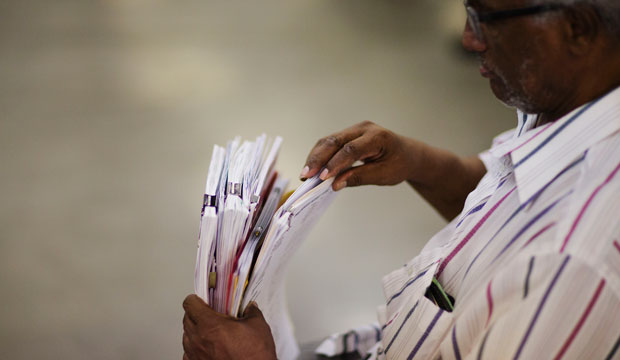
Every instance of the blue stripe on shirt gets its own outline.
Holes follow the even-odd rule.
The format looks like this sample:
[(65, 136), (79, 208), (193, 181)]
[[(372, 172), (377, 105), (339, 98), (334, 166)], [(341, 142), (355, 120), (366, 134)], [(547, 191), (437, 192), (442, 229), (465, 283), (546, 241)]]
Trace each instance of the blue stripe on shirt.
[(387, 354), (388, 351), (400, 332), (404, 325), (415, 310), (419, 303), (419, 299), (412, 308), (407, 314), (405, 318), (396, 332), (387, 346), (383, 352)]
[(457, 360), (461, 360), (460, 349), (459, 351), (458, 343), (456, 337), (456, 323), (453, 327), (452, 334), (452, 342), (455, 358)]
[(538, 318), (539, 317), (546, 302), (548, 298), (556, 283), (567, 264), (570, 259), (570, 255), (567, 255), (563, 261), (560, 267), (554, 276), (543, 297), (528, 327), (513, 359), (517, 360), (521, 354), (524, 348), (525, 344), (529, 338)]
[(408, 357), (407, 360), (411, 360), (415, 356), (430, 333), (441, 316), (445, 310), (439, 309), (435, 316), (425, 331)]
[(526, 275), (524, 287), (524, 291), (523, 298), (526, 298), (528, 294), (529, 290), (529, 285), (530, 279), (532, 272), (534, 264), (535, 258), (536, 257), (532, 256), (529, 263), (528, 268), (527, 274)]
[(609, 353), (605, 359), (607, 360), (611, 360), (614, 356), (620, 346), (620, 337), (619, 337)]
[(515, 169), (526, 161), (546, 145), (569, 125), (583, 114), (587, 110), (592, 106), (597, 103), (600, 99), (596, 99), (598, 100), (593, 101), (586, 105), (557, 129), (552, 133), (535, 148), (528, 154), (514, 165), (513, 168)]
[(491, 262), (491, 264), (495, 262), (509, 247), (513, 245), (515, 241), (533, 225), (556, 205), (567, 196), (573, 192), (572, 190), (565, 194), (560, 197), (555, 201), (533, 217), (522, 229), (517, 232), (517, 233), (504, 247), (495, 257)]
[(537, 193), (533, 195), (526, 201), (517, 208), (510, 216), (500, 228), (489, 240), (474, 258), (467, 268), (463, 277), (465, 279), (474, 264), (485, 250), (488, 246), (505, 227), (511, 220), (515, 218), (517, 214), (523, 210), (529, 203), (536, 199), (553, 183), (559, 178), (566, 173), (575, 166), (585, 159), (585, 152), (582, 156), (574, 161), (559, 173), (550, 181), (541, 188)]
[(522, 133), (524, 128), (527, 121), (527, 115), (524, 113), (522, 113), (522, 123), (517, 136), (521, 136)]
[(392, 301), (403, 293), (406, 288), (408, 287), (421, 277), (427, 273), (428, 269), (426, 269), (415, 277), (407, 282), (400, 291), (393, 295), (388, 301), (386, 305), (387, 306), (389, 306)]
[(482, 357), (486, 343), (488, 337), (493, 327), (492, 325), (486, 332), (479, 349), (479, 351), (477, 355), (477, 360), (482, 360)]
[(486, 202), (483, 203), (475, 207), (468, 212), (459, 222), (456, 226), (457, 229), (467, 217), (477, 212), (483, 208), (486, 203)]

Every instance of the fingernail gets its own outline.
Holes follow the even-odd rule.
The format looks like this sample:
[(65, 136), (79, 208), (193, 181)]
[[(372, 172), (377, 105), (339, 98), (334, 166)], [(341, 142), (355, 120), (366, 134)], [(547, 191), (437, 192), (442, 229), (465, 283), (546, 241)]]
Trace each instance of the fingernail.
[(307, 166), (305, 166), (302, 170), (300, 174), (300, 178), (307, 178), (307, 174), (309, 173), (309, 167)]
[(320, 177), (321, 180), (323, 180), (327, 179), (328, 175), (329, 172), (327, 168), (323, 170), (319, 177)]
[(333, 186), (334, 190), (334, 191), (338, 191), (342, 189), (347, 185), (346, 181), (342, 181), (337, 183)]

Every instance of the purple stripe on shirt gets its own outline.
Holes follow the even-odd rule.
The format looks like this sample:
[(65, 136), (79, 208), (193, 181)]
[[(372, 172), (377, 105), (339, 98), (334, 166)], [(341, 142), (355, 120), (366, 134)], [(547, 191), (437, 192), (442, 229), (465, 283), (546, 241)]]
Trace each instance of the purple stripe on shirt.
[(456, 335), (456, 323), (453, 327), (452, 334), (452, 342), (455, 358), (457, 360), (461, 360), (460, 350), (459, 349), (457, 340)]
[[(359, 335), (355, 330), (351, 330), (343, 335), (342, 341), (343, 347), (342, 353), (344, 354), (349, 353), (355, 351), (357, 351), (359, 346)], [(349, 346), (349, 339), (352, 335), (354, 339), (354, 342), (352, 346)]]
[(407, 360), (409, 360), (413, 359), (432, 330), (440, 317), (443, 314), (444, 310), (440, 309), (439, 309), (435, 316), (429, 325), (416, 344), (414, 348), (407, 358)]
[(503, 186), (511, 175), (512, 175), (512, 173), (508, 173), (508, 174), (502, 177), (501, 180), (496, 189), (497, 190)]
[(493, 327), (492, 325), (486, 332), (479, 349), (479, 351), (477, 355), (477, 360), (481, 360), (482, 358), (482, 354), (483, 354), (487, 339)]
[(457, 229), (467, 217), (477, 212), (483, 208), (486, 203), (486, 202), (475, 207), (468, 212), (459, 222), (456, 226)]
[(405, 289), (414, 283), (414, 282), (427, 273), (428, 269), (426, 269), (415, 277), (407, 282), (402, 288), (402, 289), (391, 297), (387, 302), (386, 306), (389, 306), (392, 301), (403, 293)]
[(534, 264), (535, 258), (536, 257), (532, 256), (529, 263), (524, 285), (524, 292), (523, 297), (524, 299), (527, 297), (529, 290), (529, 285), (530, 279), (532, 272)]
[(541, 128), (541, 130), (537, 132), (537, 133), (530, 138), (525, 141), (524, 142), (508, 152), (509, 153), (513, 153), (511, 152), (515, 151), (531, 141), (535, 138), (537, 137), (551, 126), (554, 123), (550, 123), (545, 126)]
[(570, 230), (565, 239), (560, 250), (560, 253), (563, 253), (570, 239), (576, 228), (580, 222), (585, 212), (591, 203), (594, 198), (605, 185), (609, 184), (614, 177), (620, 169), (620, 162), (616, 167), (608, 176), (603, 183), (596, 187), (594, 191), (590, 196), (580, 211), (577, 217), (573, 223)]
[(511, 220), (515, 218), (517, 214), (521, 212), (528, 204), (536, 199), (552, 184), (559, 178), (566, 173), (575, 166), (585, 159), (585, 155), (582, 156), (569, 165), (554, 177), (551, 181), (546, 184), (535, 194), (530, 197), (527, 201), (520, 205), (502, 225), (499, 229), (488, 241), (484, 246), (478, 253), (474, 258), (467, 268), (463, 277), (463, 281), (465, 279), (474, 264), (490, 244), (507, 225)]
[(419, 299), (407, 314), (405, 318), (396, 332), (385, 349), (384, 353), (387, 353), (393, 343), (399, 334), (402, 329), (404, 325), (415, 310), (419, 303)]
[(575, 338), (579, 332), (581, 328), (587, 319), (592, 309), (595, 305), (605, 285), (605, 279), (602, 279), (600, 282), (585, 310), (569, 336), (558, 353), (553, 360), (560, 360), (566, 352)]
[(528, 118), (526, 114), (527, 113), (522, 113), (522, 123), (519, 130), (517, 137), (521, 135), (526, 124)]
[(348, 338), (351, 333), (352, 332), (349, 332), (344, 334), (342, 340), (343, 346), (342, 353), (346, 354), (347, 353), (348, 343)]
[(620, 243), (616, 240), (614, 240), (613, 243), (614, 247), (620, 252)]
[(488, 314), (487, 321), (485, 326), (488, 326), (491, 316), (492, 318), (493, 311), (493, 307), (492, 288), (492, 279), (488, 284), (486, 293), (488, 306)]
[(519, 161), (512, 167), (515, 169), (526, 161), (540, 150), (546, 145), (569, 125), (583, 114), (583, 113), (600, 100), (600, 98), (594, 101), (593, 101), (586, 105), (559, 127), (537, 146), (528, 154)]
[(567, 196), (573, 192), (571, 190), (557, 199), (555, 201), (533, 217), (523, 228), (519, 230), (516, 234), (504, 247), (496, 256), (491, 263), (494, 263), (515, 241), (533, 225), (543, 216), (551, 210), (556, 205)]
[(610, 351), (606, 357), (605, 360), (611, 360), (614, 356), (620, 346), (620, 338), (619, 336), (617, 340)]
[(375, 330), (376, 340), (377, 342), (381, 341), (381, 334), (382, 336), (381, 329), (378, 327), (373, 325), (373, 327)]
[(545, 184), (541, 190), (540, 190), (530, 198), (527, 202), (531, 203), (530, 204), (530, 208), (533, 206), (536, 201), (540, 196), (546, 189), (548, 187), (560, 177), (578, 164), (585, 159), (588, 152), (588, 150), (587, 150), (583, 153), (582, 153), (580, 157), (575, 160), (554, 177), (549, 183)]
[(484, 215), (475, 225), (472, 229), (442, 262), (439, 267), (435, 276), (438, 278), (448, 264), (454, 257), (467, 243), (486, 221), (506, 198), (512, 193), (513, 193), (516, 187), (514, 187), (506, 194), (486, 213)]
[(560, 266), (558, 270), (554, 276), (550, 284), (546, 290), (540, 303), (528, 327), (513, 359), (513, 360), (517, 360), (520, 356), (529, 337), (535, 325), (537, 320), (540, 315), (545, 304), (548, 298), (556, 283), (567, 264), (570, 259), (570, 255), (567, 255)]
[(473, 266), (481, 255), (487, 248), (490, 244), (497, 236), (508, 224), (511, 220), (515, 218), (517, 214), (521, 212), (527, 205), (529, 201), (520, 205), (510, 216), (487, 242), (480, 251), (476, 255), (468, 266), (464, 274), (463, 281)]

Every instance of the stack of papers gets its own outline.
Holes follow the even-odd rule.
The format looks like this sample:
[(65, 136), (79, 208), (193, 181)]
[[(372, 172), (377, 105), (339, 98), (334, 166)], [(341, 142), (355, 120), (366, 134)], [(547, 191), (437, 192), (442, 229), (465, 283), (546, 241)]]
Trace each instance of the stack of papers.
[(203, 202), (195, 275), (195, 290), (197, 295), (218, 312), (237, 317), (241, 315), (248, 304), (253, 301), (257, 303), (270, 326), (275, 340), (278, 359), (295, 359), (299, 353), (286, 307), (284, 289), (286, 268), (290, 259), (335, 195), (331, 187), (332, 180), (322, 181), (316, 176), (307, 180), (287, 198), (285, 192), (288, 182), (275, 171), (274, 166), (283, 140), (279, 137), (268, 139), (266, 135), (261, 135), (254, 141), (246, 141), (236, 138), (228, 143), (226, 147), (214, 146), (209, 169)]

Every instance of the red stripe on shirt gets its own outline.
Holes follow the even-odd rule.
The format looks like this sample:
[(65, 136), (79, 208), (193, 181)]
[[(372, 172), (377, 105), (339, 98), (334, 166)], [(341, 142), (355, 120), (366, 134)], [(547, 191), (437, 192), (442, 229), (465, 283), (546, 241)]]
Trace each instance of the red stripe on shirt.
[(567, 244), (583, 216), (583, 215), (591, 203), (594, 198), (602, 188), (610, 182), (620, 169), (620, 165), (619, 163), (607, 178), (606, 178), (604, 182), (597, 187), (588, 199), (580, 211), (577, 217), (573, 223), (569, 232), (564, 241), (560, 250), (560, 253), (563, 253), (567, 245)]
[(617, 240), (614, 240), (613, 244), (616, 249), (620, 252), (620, 242), (619, 244)]
[(544, 227), (531, 237), (522, 247), (523, 248), (524, 248), (543, 233), (556, 224), (556, 222), (552, 222)]
[(602, 279), (599, 284), (592, 297), (584, 312), (578, 322), (573, 329), (571, 333), (554, 359), (558, 360), (562, 358), (585, 322), (590, 313), (592, 309), (595, 305), (604, 287), (605, 283), (605, 279)]
[(488, 211), (472, 229), (444, 260), (440, 265), (437, 271), (436, 276), (438, 278), (448, 264), (454, 257), (466, 244), (480, 228), (498, 207), (517, 187), (514, 187)]

